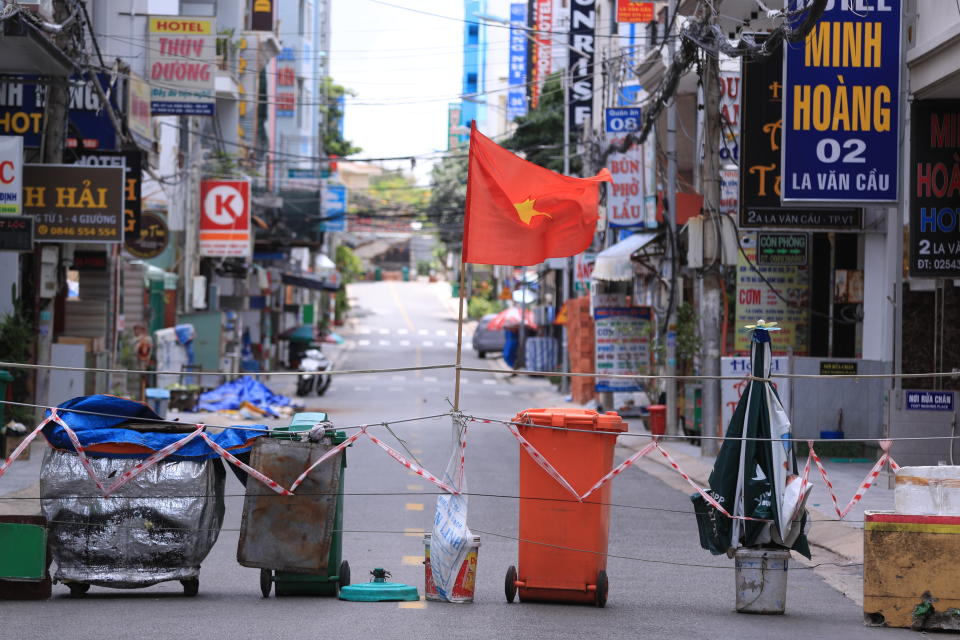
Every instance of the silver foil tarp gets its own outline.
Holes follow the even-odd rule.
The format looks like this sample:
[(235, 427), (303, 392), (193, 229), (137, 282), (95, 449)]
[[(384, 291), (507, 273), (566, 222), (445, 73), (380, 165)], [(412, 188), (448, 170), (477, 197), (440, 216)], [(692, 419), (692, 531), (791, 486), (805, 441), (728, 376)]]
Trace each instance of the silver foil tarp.
[[(165, 581), (198, 578), (201, 563), (216, 542), (224, 517), (224, 469), (220, 459), (204, 461), (161, 461), (128, 482), (109, 498), (102, 497), (77, 456), (73, 453), (50, 449), (43, 460), (40, 481), (42, 511), (49, 521), (49, 542), (53, 558), (59, 565), (53, 578), (116, 588), (139, 588)], [(99, 478), (107, 485), (143, 459), (89, 458)]]

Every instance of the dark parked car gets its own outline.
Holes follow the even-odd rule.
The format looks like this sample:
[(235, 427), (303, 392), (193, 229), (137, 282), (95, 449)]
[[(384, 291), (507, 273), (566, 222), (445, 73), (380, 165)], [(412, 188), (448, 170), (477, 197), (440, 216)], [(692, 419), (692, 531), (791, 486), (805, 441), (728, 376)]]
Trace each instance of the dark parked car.
[(473, 347), (479, 357), (484, 359), (488, 352), (502, 352), (505, 342), (505, 330), (491, 330), (487, 329), (487, 325), (496, 314), (488, 314), (479, 321), (473, 337)]

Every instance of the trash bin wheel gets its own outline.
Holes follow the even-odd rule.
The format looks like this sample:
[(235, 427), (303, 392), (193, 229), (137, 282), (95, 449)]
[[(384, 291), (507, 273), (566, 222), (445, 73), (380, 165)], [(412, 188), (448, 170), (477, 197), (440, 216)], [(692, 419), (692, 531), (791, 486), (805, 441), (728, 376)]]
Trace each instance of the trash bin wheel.
[(339, 573), (338, 584), (340, 588), (351, 585), (351, 576), (349, 563), (345, 560), (340, 563)]
[(74, 582), (68, 582), (67, 585), (70, 591), (70, 597), (75, 598), (79, 598), (84, 596), (88, 592), (90, 588), (89, 584)]
[(272, 579), (272, 570), (268, 569), (261, 569), (260, 574), (260, 585), (262, 596), (265, 598), (269, 598), (271, 592), (273, 580)]
[(606, 603), (608, 592), (608, 579), (605, 571), (601, 570), (598, 574), (597, 578), (595, 595), (596, 597), (595, 603), (598, 608), (604, 608)]
[(517, 578), (517, 572), (515, 566), (510, 566), (506, 572), (504, 588), (505, 586), (505, 596), (508, 603), (513, 603), (517, 592), (516, 582)]
[(180, 580), (183, 590), (184, 596), (193, 597), (197, 595), (199, 590), (199, 579), (195, 578), (192, 579)]

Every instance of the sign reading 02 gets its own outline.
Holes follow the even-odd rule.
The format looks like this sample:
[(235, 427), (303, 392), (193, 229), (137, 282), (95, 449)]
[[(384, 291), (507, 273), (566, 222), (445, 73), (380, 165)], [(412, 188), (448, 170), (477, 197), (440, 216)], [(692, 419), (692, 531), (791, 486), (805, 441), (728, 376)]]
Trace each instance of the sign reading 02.
[[(806, 38), (803, 46), (785, 46), (785, 61), (782, 161), (783, 201), (871, 202), (892, 202), (898, 199), (900, 49), (901, 45), (901, 0), (876, 0), (871, 2), (831, 2)], [(813, 0), (790, 0), (789, 9), (802, 9), (811, 5)], [(804, 12), (796, 16), (797, 25), (808, 15)]]

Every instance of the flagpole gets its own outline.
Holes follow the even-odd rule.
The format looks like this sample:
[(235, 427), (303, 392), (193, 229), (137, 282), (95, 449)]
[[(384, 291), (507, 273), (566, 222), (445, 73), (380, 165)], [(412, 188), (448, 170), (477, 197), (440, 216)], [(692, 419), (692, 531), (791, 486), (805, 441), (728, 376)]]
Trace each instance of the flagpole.
[[(468, 172), (465, 202), (465, 209), (459, 280), (459, 305), (457, 335), (454, 400), (453, 407), (454, 411), (460, 411), (460, 396), (461, 376), (463, 321), (464, 309), (467, 238), (469, 227), (470, 205), (470, 167), (472, 159), (468, 150)], [(476, 126), (476, 122), (471, 120), (471, 143)]]

